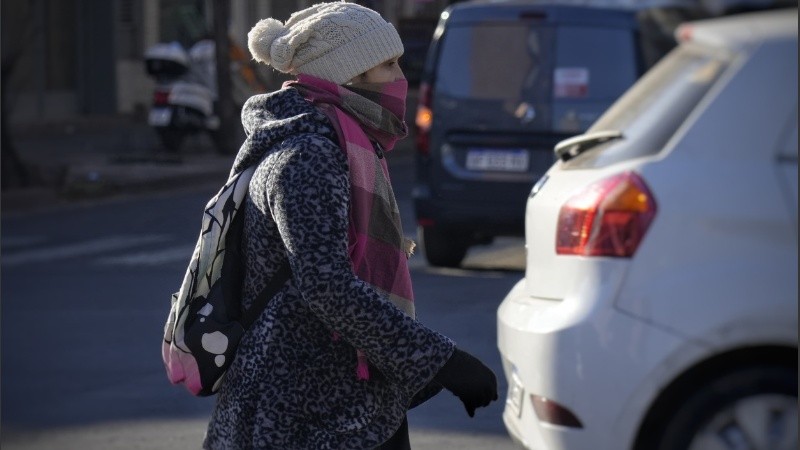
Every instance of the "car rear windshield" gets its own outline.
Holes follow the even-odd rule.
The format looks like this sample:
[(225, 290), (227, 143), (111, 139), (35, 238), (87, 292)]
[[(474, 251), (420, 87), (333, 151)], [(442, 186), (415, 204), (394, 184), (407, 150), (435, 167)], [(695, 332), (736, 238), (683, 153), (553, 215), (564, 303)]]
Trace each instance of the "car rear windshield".
[(627, 160), (659, 153), (729, 64), (731, 56), (721, 51), (713, 51), (690, 46), (681, 46), (668, 55), (629, 90), (590, 127), (586, 134), (602, 131), (621, 131), (625, 139), (610, 141), (596, 146), (567, 161), (562, 167), (566, 169), (581, 169), (602, 167)]

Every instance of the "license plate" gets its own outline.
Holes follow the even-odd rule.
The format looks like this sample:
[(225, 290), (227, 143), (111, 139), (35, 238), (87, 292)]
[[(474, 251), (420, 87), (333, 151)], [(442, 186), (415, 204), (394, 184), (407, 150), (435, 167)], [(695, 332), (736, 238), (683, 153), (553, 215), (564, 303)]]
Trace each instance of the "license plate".
[(172, 108), (154, 108), (150, 110), (148, 120), (149, 125), (154, 126), (166, 126), (170, 124), (171, 120), (172, 112)]
[(521, 416), (523, 398), (524, 394), (524, 389), (521, 381), (516, 373), (512, 373), (511, 381), (508, 388), (508, 393), (506, 401), (507, 406), (514, 412), (517, 417)]
[(471, 149), (467, 151), (466, 166), (467, 170), (483, 171), (526, 172), (529, 167), (529, 155), (527, 151), (523, 149), (506, 149), (502, 150), (496, 149)]

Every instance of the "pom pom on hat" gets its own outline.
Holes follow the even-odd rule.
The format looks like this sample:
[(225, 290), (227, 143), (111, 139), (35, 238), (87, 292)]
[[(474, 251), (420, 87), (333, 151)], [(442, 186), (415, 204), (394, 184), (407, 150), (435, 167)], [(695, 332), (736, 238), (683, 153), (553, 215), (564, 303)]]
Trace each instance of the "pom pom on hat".
[(258, 22), (248, 33), (248, 47), (255, 60), (268, 65), (272, 65), (272, 60), (271, 56), (273, 42), (279, 37), (287, 33), (288, 29), (279, 21), (273, 18), (266, 18)]
[(403, 45), (394, 27), (373, 10), (357, 4), (343, 2), (320, 3), (295, 13), (284, 23), (272, 18), (260, 20), (248, 34), (248, 48), (255, 59), (285, 73), (297, 74), (304, 73), (331, 81), (337, 84), (342, 84), (374, 67), (403, 53)]

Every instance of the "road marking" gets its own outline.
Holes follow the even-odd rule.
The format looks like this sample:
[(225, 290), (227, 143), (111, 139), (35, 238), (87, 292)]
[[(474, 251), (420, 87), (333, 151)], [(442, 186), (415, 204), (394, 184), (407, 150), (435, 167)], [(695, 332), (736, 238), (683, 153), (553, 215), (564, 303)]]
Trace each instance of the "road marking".
[(6, 254), (2, 258), (2, 266), (11, 266), (41, 262), (51, 262), (57, 260), (66, 259), (90, 255), (148, 244), (163, 242), (169, 240), (169, 236), (159, 235), (144, 235), (140, 236), (113, 236), (77, 243)]
[(156, 251), (140, 252), (117, 256), (100, 258), (96, 262), (103, 265), (142, 266), (151, 266), (177, 262), (185, 262), (187, 265), (196, 245), (192, 244), (190, 245), (184, 245), (167, 248)]

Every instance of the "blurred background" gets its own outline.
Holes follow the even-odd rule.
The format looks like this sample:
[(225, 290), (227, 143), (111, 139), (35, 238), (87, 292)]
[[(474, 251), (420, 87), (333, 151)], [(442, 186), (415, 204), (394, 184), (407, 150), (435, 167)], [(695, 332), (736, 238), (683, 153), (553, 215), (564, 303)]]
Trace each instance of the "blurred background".
[[(261, 18), (287, 19), (292, 13), (318, 2), (309, 0), (1, 0), (0, 11), (2, 38), (1, 184), (0, 349), (1, 446), (5, 449), (124, 448), (182, 449), (199, 447), (214, 399), (198, 399), (168, 384), (158, 351), (171, 295), (178, 288), (196, 240), (203, 206), (224, 181), (242, 137), (237, 111), (249, 96), (279, 88), (288, 77), (252, 61), (246, 47), (247, 32)], [(411, 263), (420, 320), (486, 361), (499, 376), (501, 400), (469, 419), (456, 398), (446, 392), (410, 413), (413, 448), (513, 449), (501, 418), (506, 388), (496, 344), (496, 312), (498, 304), (524, 273), (525, 254), (523, 238), (499, 238), (491, 245), (471, 249), (459, 268), (431, 267), (418, 254)], [(779, 6), (780, 0), (563, 0), (555, 3), (630, 9), (637, 13), (644, 56), (650, 66), (676, 45), (672, 34), (682, 21)], [(425, 56), (441, 14), (454, 0), (366, 0), (357, 2), (377, 10), (396, 26), (407, 50), (401, 62), (410, 84), (406, 121), (413, 123)], [(406, 234), (412, 238), (416, 227), (411, 196), (414, 180), (415, 130), (388, 157)], [(165, 89), (187, 88), (187, 97), (198, 106), (190, 116), (179, 106), (164, 116)], [(184, 118), (197, 132), (178, 132), (163, 125)], [(168, 61), (197, 66), (173, 71)]]
[[(193, 0), (3, 0), (2, 7), (2, 189), (46, 183), (63, 183), (64, 170), (37, 160), (34, 148), (39, 142), (15, 142), (31, 136), (65, 133), (68, 141), (76, 131), (97, 132), (97, 128), (124, 130), (146, 123), (156, 81), (144, 69), (146, 51), (159, 43), (177, 42), (187, 48), (204, 39), (229, 39), (230, 78), (221, 76), (225, 96), (239, 105), (251, 94), (276, 88), (285, 79), (283, 75), (262, 65), (254, 65), (246, 49), (246, 33), (259, 18), (272, 17), (284, 20), (293, 12), (311, 5), (312, 0), (241, 0), (227, 1)], [(781, 0), (563, 0), (557, 3), (624, 8), (638, 11), (647, 43), (644, 52), (656, 59), (674, 44), (672, 33), (677, 24), (687, 19), (718, 15), (776, 3)], [(418, 81), (427, 49), (440, 14), (448, 6), (457, 2), (450, 0), (364, 0), (359, 2), (380, 12), (396, 26), (405, 44), (404, 69), (412, 85)], [(78, 158), (87, 145), (76, 145), (49, 158)], [(149, 150), (142, 136), (119, 143), (118, 147), (134, 146), (137, 151)], [(236, 127), (237, 119), (220, 116), (223, 127)], [(228, 154), (237, 145), (226, 143)]]

